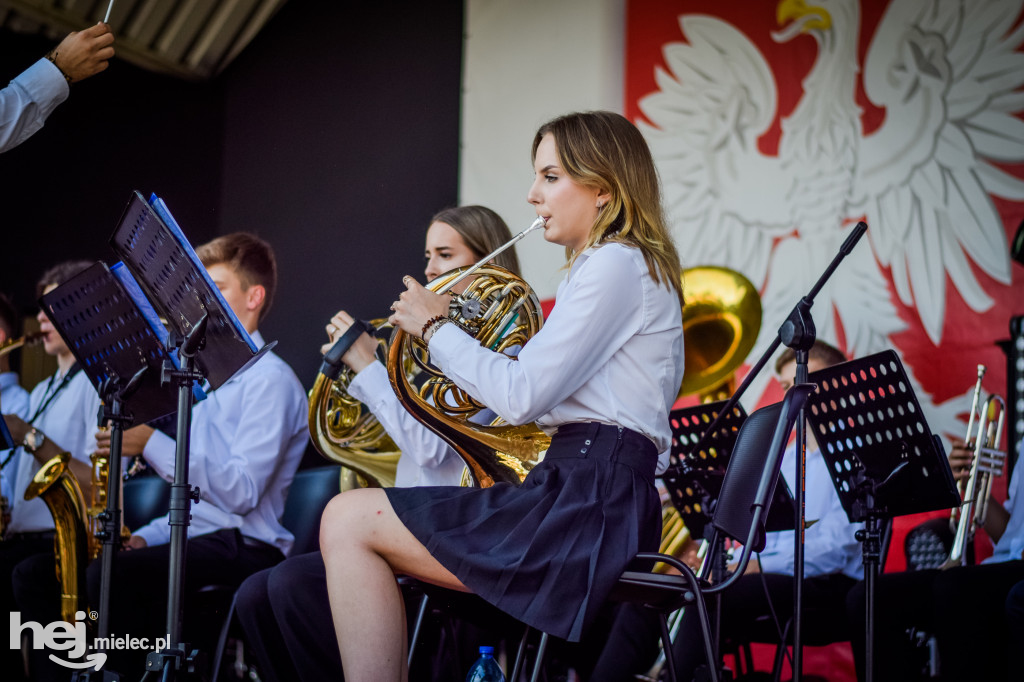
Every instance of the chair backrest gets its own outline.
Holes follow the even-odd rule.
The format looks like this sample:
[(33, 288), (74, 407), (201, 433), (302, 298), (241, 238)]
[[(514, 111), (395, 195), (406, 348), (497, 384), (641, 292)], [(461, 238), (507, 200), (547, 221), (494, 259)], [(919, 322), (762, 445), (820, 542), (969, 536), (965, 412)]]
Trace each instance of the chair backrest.
[(290, 555), (295, 556), (319, 549), (319, 538), (320, 518), (328, 502), (340, 492), (341, 465), (330, 465), (297, 471), (289, 489), (281, 524), (296, 536)]
[(150, 521), (168, 513), (170, 494), (170, 484), (159, 476), (154, 474), (136, 477), (125, 481), (123, 487), (123, 523), (133, 532)]
[[(730, 537), (746, 544), (753, 537), (751, 552), (761, 551), (765, 544), (765, 524), (768, 507), (777, 484), (781, 465), (782, 455), (800, 410), (807, 398), (817, 387), (812, 384), (797, 384), (787, 391), (784, 401), (755, 410), (740, 427), (731, 455), (713, 517), (712, 526)], [(754, 510), (759, 505), (764, 510), (758, 521), (756, 530), (750, 527), (755, 523)]]

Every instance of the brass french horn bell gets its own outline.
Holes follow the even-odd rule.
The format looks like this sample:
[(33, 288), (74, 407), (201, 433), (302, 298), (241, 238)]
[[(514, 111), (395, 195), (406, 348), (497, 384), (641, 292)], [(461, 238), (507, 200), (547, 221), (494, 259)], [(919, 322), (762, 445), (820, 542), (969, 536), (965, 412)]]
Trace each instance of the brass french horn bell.
[(755, 344), (761, 323), (762, 309), (759, 295), (753, 284), (739, 272), (719, 266), (702, 266), (685, 269), (682, 274), (685, 303), (682, 311), (685, 357), (685, 371), (678, 397), (699, 394), (706, 399), (715, 400), (726, 397), (733, 392), (734, 375)]

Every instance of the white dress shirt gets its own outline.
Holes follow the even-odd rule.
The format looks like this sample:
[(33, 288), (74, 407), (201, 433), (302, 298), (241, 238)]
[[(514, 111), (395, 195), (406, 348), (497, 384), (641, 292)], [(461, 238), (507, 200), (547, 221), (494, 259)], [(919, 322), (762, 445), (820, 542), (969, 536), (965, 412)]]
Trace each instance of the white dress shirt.
[[(44, 434), (45, 438), (51, 441), (80, 461), (89, 464), (89, 455), (95, 451), (95, 436), (98, 426), (99, 397), (84, 371), (78, 371), (65, 383), (66, 374), (58, 372), (35, 387), (30, 395), (29, 418), (35, 416), (32, 425)], [(54, 530), (52, 515), (43, 500), (37, 498), (27, 501), (23, 499), (24, 492), (41, 465), (32, 454), (19, 447), (4, 471), (5, 478), (9, 469), (11, 492), (9, 499), (12, 509), (9, 532), (14, 533)], [(37, 414), (45, 403), (47, 408)]]
[(0, 376), (0, 413), (16, 415), (24, 420), (29, 418), (29, 392), (20, 386), (18, 373), (13, 372), (2, 372)]
[(516, 361), (486, 349), (452, 323), (444, 325), (429, 339), (431, 358), (451, 380), (513, 425), (534, 422), (547, 433), (553, 434), (560, 424), (593, 421), (623, 426), (652, 439), (659, 452), (658, 472), (667, 468), (671, 434), (668, 415), (681, 383), (684, 365), (681, 310), (675, 289), (652, 280), (640, 249), (612, 241), (581, 252), (557, 291), (556, 304), (541, 330), (523, 347)]
[[(805, 478), (805, 520), (817, 522), (806, 529), (804, 537), (804, 577), (842, 573), (857, 580), (863, 579), (862, 549), (854, 534), (863, 527), (862, 523), (850, 523), (829, 474), (827, 464), (818, 449), (807, 451)], [(760, 565), (763, 572), (794, 575), (794, 535), (792, 530), (767, 533), (765, 549), (760, 553)], [(782, 463), (782, 474), (791, 491), (795, 486), (796, 447), (791, 445), (785, 452)]]
[(382, 363), (375, 361), (356, 374), (349, 386), (348, 391), (351, 396), (365, 404), (391, 437), (401, 452), (397, 467), (395, 483), (396, 487), (405, 487), (435, 485), (459, 485), (465, 465), (460, 456), (441, 438), (413, 417), (400, 402), (390, 383), (386, 368)]
[[(1013, 470), (1007, 490), (1009, 496), (1003, 506), (1009, 514), (1006, 527), (998, 542), (994, 546), (993, 555), (985, 559), (982, 563), (993, 563), (1024, 559), (1024, 501), (1024, 476), (1021, 472), (1024, 467), (1024, 459), (1018, 456), (1017, 463)], [(1024, 453), (1024, 440), (1019, 446), (1019, 452)]]
[[(274, 545), (287, 555), (294, 537), (280, 523), (288, 490), (308, 442), (308, 401), (302, 386), (289, 365), (269, 351), (253, 365), (231, 378), (194, 407), (190, 435), (189, 483), (201, 490), (201, 501), (191, 507), (192, 522), (187, 531), (192, 537), (226, 528), (238, 528), (243, 535)], [(175, 441), (157, 430), (152, 434), (143, 452), (145, 459), (162, 478), (173, 481), (175, 458)], [(164, 544), (171, 538), (168, 517), (163, 516), (132, 532), (145, 539), (148, 545)], [(264, 345), (262, 337), (256, 332), (251, 335), (258, 348)]]
[(16, 77), (7, 87), (0, 90), (0, 152), (4, 152), (19, 144), (41, 128), (49, 114), (69, 95), (69, 86), (59, 69), (44, 57)]

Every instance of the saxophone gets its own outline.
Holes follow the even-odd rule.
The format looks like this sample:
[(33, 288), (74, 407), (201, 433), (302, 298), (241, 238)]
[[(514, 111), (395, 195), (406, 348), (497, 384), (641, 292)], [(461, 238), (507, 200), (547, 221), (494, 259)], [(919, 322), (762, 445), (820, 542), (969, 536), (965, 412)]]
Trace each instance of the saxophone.
[(29, 500), (39, 497), (44, 501), (52, 514), (55, 526), (54, 544), (57, 576), (61, 591), (61, 616), (64, 621), (75, 623), (75, 613), (82, 609), (84, 598), (84, 582), (85, 568), (90, 552), (90, 543), (95, 544), (95, 540), (87, 530), (88, 514), (81, 488), (69, 466), (71, 455), (65, 451), (45, 463), (37, 472), (25, 492), (24, 499)]

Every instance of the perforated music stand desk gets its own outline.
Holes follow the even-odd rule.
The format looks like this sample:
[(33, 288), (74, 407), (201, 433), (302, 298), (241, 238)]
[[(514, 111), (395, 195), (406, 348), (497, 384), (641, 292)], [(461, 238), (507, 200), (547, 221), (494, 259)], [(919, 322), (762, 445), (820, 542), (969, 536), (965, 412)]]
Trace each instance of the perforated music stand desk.
[(931, 432), (902, 364), (894, 351), (889, 350), (813, 372), (809, 377), (819, 390), (808, 399), (805, 414), (847, 516), (851, 522), (864, 522), (865, 528), (857, 533), (863, 548), (865, 595), (865, 680), (871, 682), (874, 677), (874, 653), (875, 582), (880, 569), (881, 539), (881, 519), (960, 506), (961, 500), (940, 441)]
[[(705, 528), (711, 521), (722, 482), (739, 429), (747, 416), (742, 406), (737, 403), (729, 414), (725, 415), (714, 432), (703, 437), (707, 428), (715, 419), (727, 401), (719, 401), (670, 411), (670, 423), (672, 434), (670, 465), (661, 477), (673, 503), (693, 538), (703, 538)], [(780, 478), (768, 511), (766, 522), (766, 531), (793, 530), (795, 517), (794, 502), (784, 480)]]
[(887, 351), (820, 370), (811, 374), (809, 380), (820, 387), (809, 399), (805, 409), (808, 422), (828, 467), (841, 502), (851, 522), (865, 521), (869, 512), (883, 518), (950, 508), (959, 505), (961, 501), (941, 443), (931, 432), (902, 364), (894, 350)]
[(134, 192), (110, 241), (111, 246), (128, 268), (155, 309), (179, 339), (186, 337), (204, 315), (208, 315), (205, 344), (197, 353), (196, 364), (208, 381), (212, 389), (216, 389), (237, 372), (256, 361), (260, 355), (276, 345), (274, 341), (258, 349), (210, 277), (179, 226), (161, 200), (153, 195), (148, 203), (138, 192)]
[(137, 390), (124, 402), (126, 427), (156, 419), (177, 410), (176, 395), (160, 386), (161, 366), (170, 356), (161, 337), (159, 320), (150, 319), (130, 293), (131, 277), (119, 264), (110, 269), (105, 263), (98, 262), (41, 297), (40, 302), (48, 317), (102, 398), (104, 382), (117, 379), (124, 386), (141, 368), (148, 368)]

